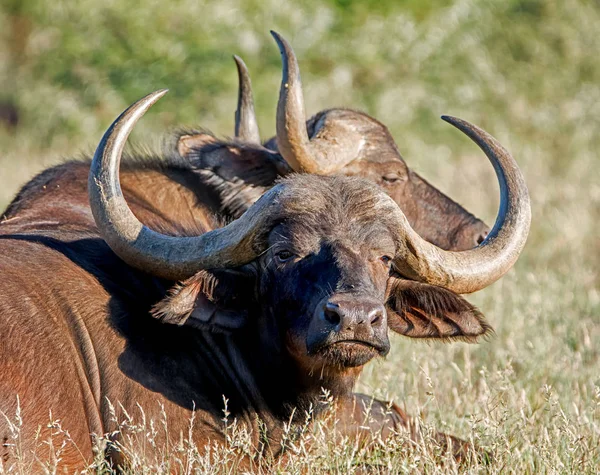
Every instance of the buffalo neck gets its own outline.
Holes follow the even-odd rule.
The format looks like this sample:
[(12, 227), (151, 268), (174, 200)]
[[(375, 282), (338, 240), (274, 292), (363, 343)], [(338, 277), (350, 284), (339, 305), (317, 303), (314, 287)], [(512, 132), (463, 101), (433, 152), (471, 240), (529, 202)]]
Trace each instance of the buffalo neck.
[(314, 415), (326, 409), (331, 399), (351, 398), (354, 386), (362, 368), (323, 368), (311, 367), (303, 362), (299, 362), (293, 358), (282, 343), (285, 338), (272, 322), (277, 320), (263, 317), (252, 320), (254, 322), (242, 330), (238, 339), (241, 352), (247, 355), (248, 366), (263, 403), (270, 414), (283, 420), (295, 419), (304, 420), (305, 412), (312, 411)]

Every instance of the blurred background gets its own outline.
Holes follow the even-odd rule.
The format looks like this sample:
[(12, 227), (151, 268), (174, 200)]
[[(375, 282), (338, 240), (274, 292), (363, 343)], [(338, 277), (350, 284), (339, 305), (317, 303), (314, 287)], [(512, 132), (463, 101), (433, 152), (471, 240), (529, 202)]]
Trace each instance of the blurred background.
[[(492, 168), (474, 144), (438, 118), (444, 113), (461, 117), (485, 128), (511, 151), (525, 172), (533, 202), (533, 223), (529, 243), (515, 270), (500, 282), (472, 298), (488, 316), (498, 335), (482, 345), (432, 346), (402, 343), (394, 356), (366, 371), (360, 388), (380, 396), (399, 395), (413, 414), (414, 407), (427, 408), (433, 421), (451, 424), (455, 433), (465, 429), (464, 416), (475, 414), (491, 423), (480, 430), (505, 437), (507, 451), (521, 450), (537, 460), (548, 446), (548, 466), (559, 470), (587, 451), (599, 461), (600, 415), (600, 172), (600, 3), (596, 0), (403, 0), (260, 0), (178, 1), (136, 0), (2, 0), (0, 12), (0, 209), (6, 205), (22, 184), (46, 166), (93, 151), (104, 130), (126, 106), (149, 92), (166, 86), (171, 91), (138, 125), (133, 139), (158, 149), (161, 139), (177, 126), (202, 126), (219, 135), (232, 135), (238, 76), (231, 56), (238, 53), (250, 68), (262, 138), (274, 135), (275, 109), (281, 72), (280, 55), (268, 30), (275, 29), (290, 41), (299, 57), (308, 115), (336, 105), (365, 110), (389, 127), (408, 165), (491, 225), (497, 212), (497, 187)], [(578, 427), (571, 447), (565, 427)], [(503, 413), (491, 401), (506, 401)], [(557, 414), (567, 422), (557, 426)]]

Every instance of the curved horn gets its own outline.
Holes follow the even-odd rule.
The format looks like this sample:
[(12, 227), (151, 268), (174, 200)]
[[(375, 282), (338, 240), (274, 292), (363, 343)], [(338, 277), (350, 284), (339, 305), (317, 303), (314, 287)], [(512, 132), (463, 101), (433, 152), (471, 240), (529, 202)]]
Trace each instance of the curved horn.
[(119, 168), (122, 152), (128, 137), (136, 123), (154, 103), (166, 94), (167, 90), (160, 90), (146, 96), (131, 106), (116, 119), (104, 135), (97, 148), (91, 166), (88, 182), (90, 204), (94, 218), (101, 235), (114, 252), (130, 265), (160, 277), (177, 280), (191, 276), (201, 269), (237, 266), (250, 262), (262, 251), (258, 237), (264, 234), (282, 187), (277, 185), (264, 195), (241, 217), (227, 226), (196, 237), (176, 237), (160, 234), (146, 227), (137, 219), (128, 206), (122, 193), (119, 178)]
[(496, 281), (513, 266), (524, 246), (528, 235), (531, 219), (531, 213), (529, 195), (524, 178), (512, 156), (490, 135), (478, 127), (458, 118), (443, 116), (442, 118), (463, 132), (482, 149), (494, 167), (500, 186), (500, 204), (498, 216), (493, 228), (485, 240), (477, 248), (459, 252), (445, 251), (422, 239), (410, 226), (398, 207), (397, 218), (402, 222), (401, 227), (406, 229), (406, 241), (397, 255), (394, 264), (400, 273), (412, 279), (445, 287), (457, 293), (470, 293), (484, 288)]
[(277, 134), (276, 140), (279, 152), (294, 171), (318, 174), (328, 174), (338, 170), (356, 158), (364, 141), (361, 135), (355, 130), (348, 128), (341, 130), (340, 136), (319, 138), (310, 140), (306, 128), (306, 120), (302, 87), (297, 59), (289, 43), (276, 32), (270, 31), (277, 43), (281, 53), (283, 66), (280, 93), (277, 108), (276, 128)]
[(238, 87), (238, 97), (237, 108), (235, 114), (235, 137), (251, 143), (261, 143), (259, 130), (255, 114), (253, 96), (251, 82), (248, 70), (243, 60), (239, 56), (235, 55), (233, 57), (237, 67), (239, 84)]

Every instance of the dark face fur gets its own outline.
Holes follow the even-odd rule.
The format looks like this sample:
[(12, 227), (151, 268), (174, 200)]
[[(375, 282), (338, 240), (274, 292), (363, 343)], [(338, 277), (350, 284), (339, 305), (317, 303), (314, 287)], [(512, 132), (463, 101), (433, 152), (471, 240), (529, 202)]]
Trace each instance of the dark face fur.
[(286, 181), (287, 188), (264, 242), (264, 251), (257, 260), (241, 269), (203, 271), (174, 289), (171, 295), (156, 306), (154, 315), (169, 323), (185, 324), (232, 333), (245, 326), (244, 337), (257, 340), (256, 350), (267, 354), (267, 359), (279, 358), (292, 360), (296, 373), (306, 375), (310, 386), (316, 374), (318, 382), (325, 376), (335, 387), (337, 378), (348, 382), (343, 388), (351, 388), (363, 365), (378, 355), (384, 356), (389, 352), (388, 328), (410, 337), (473, 340), (490, 330), (480, 313), (461, 297), (445, 289), (402, 279), (394, 275), (389, 266), (399, 238), (383, 202), (390, 202), (377, 186), (362, 180), (343, 177), (323, 177), (297, 175)]
[(385, 355), (389, 350), (386, 312), (384, 304), (391, 259), (395, 252), (395, 245), (388, 230), (374, 223), (349, 222), (344, 216), (335, 216), (338, 211), (329, 209), (308, 219), (294, 219), (278, 225), (270, 233), (268, 250), (260, 259), (260, 293), (264, 317), (276, 321), (288, 352), (297, 362), (314, 370), (329, 366), (350, 367), (362, 366), (377, 355)]

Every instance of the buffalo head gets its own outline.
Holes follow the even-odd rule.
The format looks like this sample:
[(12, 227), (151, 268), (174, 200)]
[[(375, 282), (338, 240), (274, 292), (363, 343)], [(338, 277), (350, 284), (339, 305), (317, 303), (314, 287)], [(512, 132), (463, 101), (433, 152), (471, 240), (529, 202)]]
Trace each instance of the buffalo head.
[(397, 204), (376, 185), (356, 178), (295, 175), (270, 189), (238, 219), (228, 225), (199, 236), (177, 237), (164, 235), (146, 228), (133, 214), (122, 196), (118, 175), (121, 154), (127, 138), (136, 122), (166, 91), (155, 92), (135, 103), (114, 122), (99, 144), (92, 163), (89, 181), (90, 205), (100, 232), (111, 248), (130, 265), (169, 280), (187, 279), (154, 311), (166, 321), (230, 330), (251, 325), (264, 347), (293, 358), (306, 376), (329, 374), (330, 368), (343, 369), (351, 385), (359, 368), (376, 355), (385, 355), (389, 348), (387, 328), (408, 336), (420, 338), (476, 338), (489, 328), (479, 313), (457, 294), (477, 291), (496, 281), (514, 264), (525, 243), (530, 223), (530, 208), (526, 184), (513, 158), (486, 132), (457, 118), (446, 119), (469, 136), (482, 148), (496, 169), (501, 191), (500, 213), (492, 233), (475, 249), (461, 252), (446, 251), (424, 240), (413, 230)]
[(238, 332), (249, 340), (254, 340), (262, 354), (289, 359), (305, 387), (325, 386), (337, 393), (350, 389), (362, 366), (375, 357), (386, 355), (390, 348), (388, 328), (412, 338), (474, 339), (490, 329), (478, 311), (461, 297), (441, 287), (410, 281), (394, 275), (394, 257), (403, 238), (396, 218), (391, 210), (398, 208), (380, 189), (365, 180), (346, 177), (319, 177), (312, 175), (297, 175), (281, 182), (277, 206), (270, 211), (270, 223), (258, 256), (250, 263), (231, 269), (215, 269), (199, 272), (175, 288), (168, 297), (155, 306), (154, 315), (165, 322), (188, 325), (213, 331)]
[(481, 243), (489, 231), (489, 227), (410, 169), (402, 157), (393, 138), (385, 125), (365, 113), (349, 109), (337, 108), (321, 111), (306, 121), (299, 65), (290, 44), (277, 33), (273, 33), (281, 51), (283, 63), (283, 74), (277, 111), (277, 136), (267, 140), (262, 146), (255, 113), (250, 78), (245, 64), (239, 57), (235, 57), (239, 79), (238, 103), (235, 118), (235, 133), (238, 143), (223, 143), (206, 133), (186, 133), (179, 137), (178, 152), (195, 163), (205, 176), (222, 194), (223, 208), (237, 217), (280, 177), (294, 171), (330, 175), (358, 176), (380, 185), (402, 209), (413, 229), (428, 241), (444, 249), (461, 250), (470, 249)]

